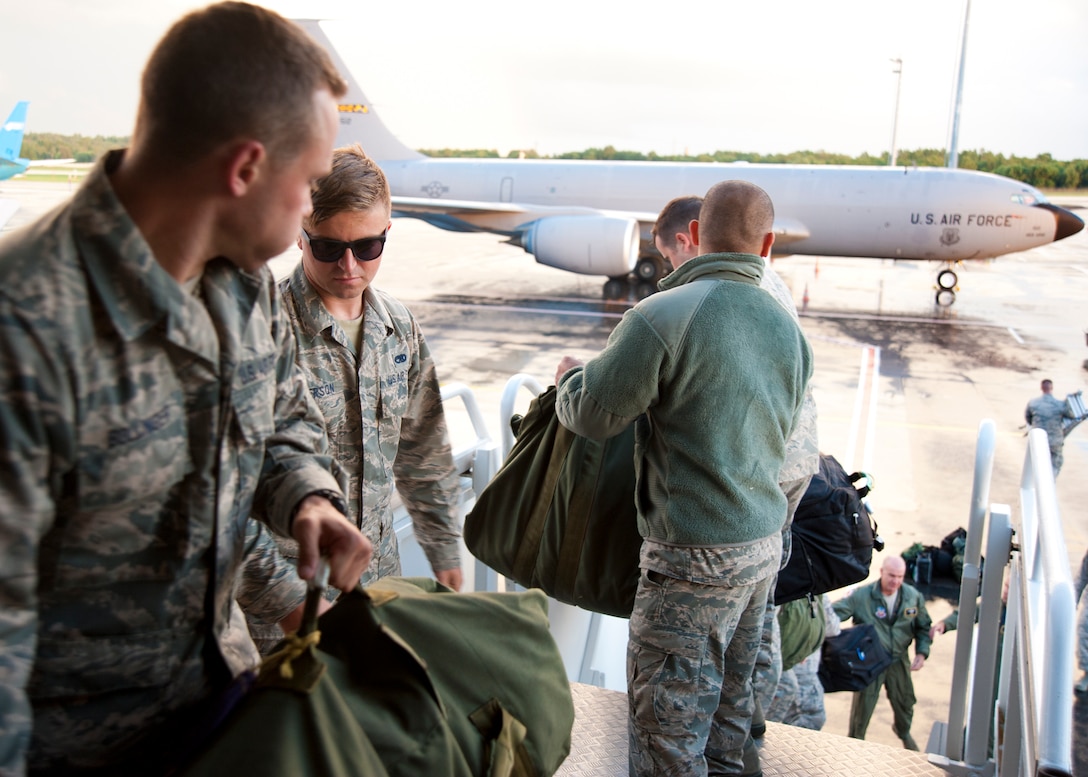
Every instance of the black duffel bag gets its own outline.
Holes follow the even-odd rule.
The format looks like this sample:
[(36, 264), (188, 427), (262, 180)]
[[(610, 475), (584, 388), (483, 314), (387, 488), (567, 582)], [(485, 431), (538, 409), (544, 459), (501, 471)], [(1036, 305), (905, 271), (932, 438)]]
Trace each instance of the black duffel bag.
[(818, 675), (825, 692), (860, 691), (872, 684), (894, 661), (880, 640), (874, 625), (868, 623), (842, 629), (839, 635), (827, 638), (823, 645)]

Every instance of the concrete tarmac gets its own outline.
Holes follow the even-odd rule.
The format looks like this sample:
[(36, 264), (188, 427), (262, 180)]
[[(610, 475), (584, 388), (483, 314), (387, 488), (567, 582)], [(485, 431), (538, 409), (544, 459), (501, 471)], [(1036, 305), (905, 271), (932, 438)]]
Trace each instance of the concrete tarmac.
[[(1088, 238), (1083, 231), (1072, 238), (1027, 252), (959, 267), (959, 297), (950, 309), (935, 305), (936, 263), (803, 257), (779, 257), (772, 265), (791, 289), (815, 355), (814, 393), (818, 406), (821, 449), (838, 457), (848, 471), (865, 469), (875, 480), (869, 500), (887, 550), (873, 556), (873, 580), (885, 555), (901, 552), (917, 541), (931, 546), (968, 520), (975, 445), (980, 421), (991, 418), (997, 427), (997, 450), (990, 501), (1012, 505), (1016, 516), (1025, 449), (1024, 408), (1044, 377), (1053, 379), (1057, 397), (1087, 388)], [(498, 402), (508, 377), (523, 371), (548, 386), (564, 353), (587, 359), (601, 349), (618, 319), (635, 301), (605, 302), (601, 299), (602, 278), (578, 276), (536, 264), (531, 256), (491, 235), (449, 234), (417, 221), (397, 218), (392, 225), (376, 284), (406, 302), (421, 322), (444, 382), (462, 382), (472, 389), (496, 438), (499, 432)], [(1065, 447), (1065, 463), (1057, 485), (1070, 566), (1075, 571), (1088, 544), (1088, 424), (1072, 433)], [(917, 697), (913, 735), (923, 747), (934, 722), (946, 720), (955, 638), (951, 633), (937, 638), (926, 666), (914, 675)], [(0, 182), (0, 197), (18, 198), (23, 206), (7, 227), (13, 229), (66, 197), (70, 186), (14, 181)], [(889, 704), (882, 699), (870, 725), (868, 739), (897, 747)], [(828, 694), (828, 732), (847, 733), (850, 694)], [(937, 595), (926, 605), (935, 621), (950, 613), (955, 602)], [(288, 273), (301, 252), (293, 248), (271, 263), (276, 275)], [(450, 417), (454, 435), (468, 434), (466, 420)], [(1088, 198), (1061, 198), (1061, 205), (1086, 206)]]

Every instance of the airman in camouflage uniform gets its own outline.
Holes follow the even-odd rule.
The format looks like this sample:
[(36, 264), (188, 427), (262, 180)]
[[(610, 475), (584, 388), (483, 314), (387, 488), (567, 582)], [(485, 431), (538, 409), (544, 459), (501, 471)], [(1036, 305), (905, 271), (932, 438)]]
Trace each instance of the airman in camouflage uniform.
[(1051, 380), (1046, 379), (1041, 382), (1041, 395), (1029, 401), (1025, 409), (1025, 418), (1029, 428), (1043, 428), (1047, 433), (1054, 475), (1056, 478), (1063, 463), (1064, 434), (1062, 418), (1077, 418), (1066, 402), (1060, 400), (1053, 396), (1053, 384)]
[(1080, 570), (1075, 580), (1076, 592), (1076, 599), (1078, 603), (1077, 618), (1077, 655), (1078, 665), (1082, 672), (1081, 676), (1075, 684), (1075, 691), (1079, 693), (1088, 693), (1088, 597), (1085, 593), (1088, 588), (1088, 551), (1082, 559)]
[[(405, 305), (372, 284), (382, 260), (385, 235), (390, 225), (390, 197), (387, 182), (380, 168), (357, 146), (335, 150), (332, 172), (314, 184), (313, 210), (298, 241), (304, 256), (291, 275), (279, 284), (297, 342), (297, 360), (326, 422), (331, 451), (347, 474), (347, 513), (373, 545), (374, 554), (361, 584), (402, 573), (393, 521), (394, 485), (413, 520), (415, 533), (439, 581), (456, 589), (461, 585), (457, 500), (459, 483), (452, 456), (435, 365), (419, 325)], [(282, 634), (275, 626), (251, 617), (251, 628), (263, 651), (271, 648)], [(358, 241), (379, 254), (362, 261), (347, 244)], [(296, 555), (293, 541), (281, 539), (281, 550), (290, 559)], [(321, 252), (330, 243), (330, 255)]]
[[(793, 432), (787, 442), (785, 461), (779, 475), (779, 483), (787, 499), (786, 519), (782, 532), (783, 547), (780, 568), (784, 568), (790, 559), (792, 535), (790, 529), (794, 514), (813, 476), (819, 470), (819, 454), (816, 407), (811, 388), (807, 386), (802, 408)], [(660, 252), (671, 264), (676, 265), (699, 254), (699, 246), (693, 240), (689, 230), (690, 222), (698, 219), (703, 197), (685, 196), (673, 199), (662, 209), (654, 228), (656, 244)], [(763, 711), (770, 707), (781, 672), (780, 641), (772, 583), (753, 680), (756, 700)], [(760, 286), (779, 302), (799, 324), (796, 307), (788, 287), (766, 259)]]
[[(792, 534), (790, 530), (795, 512), (813, 477), (819, 469), (819, 454), (816, 403), (808, 385), (796, 425), (787, 442), (785, 461), (779, 475), (779, 484), (787, 499), (786, 519), (782, 532), (782, 553), (778, 569), (784, 568), (789, 560), (792, 548)], [(753, 683), (757, 701), (763, 710), (768, 710), (772, 704), (782, 671), (781, 640), (772, 584), (765, 615), (760, 647), (757, 658)], [(790, 314), (799, 323), (796, 307), (788, 288), (768, 262), (761, 284)]]
[(629, 628), (627, 671), (629, 706), (629, 768), (632, 775), (761, 774), (757, 760), (747, 768), (744, 753), (753, 714), (752, 675), (768, 593), (779, 565), (786, 500), (777, 480), (811, 373), (811, 350), (790, 314), (758, 287), (773, 240), (773, 206), (764, 191), (744, 181), (718, 183), (706, 196), (693, 235), (707, 253), (678, 263), (674, 272), (660, 282), (661, 292), (639, 302), (619, 323), (602, 353), (584, 365), (567, 355), (558, 363), (556, 411), (559, 421), (577, 434), (596, 439), (611, 437), (635, 421), (638, 525), (644, 539), (640, 559), (641, 574)]
[[(330, 552), (334, 582), (355, 579), (370, 557), (367, 543), (329, 501), (340, 494), (318, 411), (296, 366), (290, 325), (264, 262), (288, 243), (279, 220), (308, 212), (308, 182), (327, 171), (337, 125), (336, 98), (345, 88), (324, 52), (293, 24), (264, 9), (233, 2), (193, 12), (171, 28), (148, 63), (133, 148), (103, 158), (71, 201), (4, 241), (0, 254), (0, 554), (0, 774), (77, 773), (82, 767), (112, 774), (146, 774), (165, 769), (234, 677), (253, 667), (258, 657), (233, 597), (250, 514), (301, 540), (306, 577), (312, 575), (320, 547)], [(206, 82), (228, 67), (238, 77), (208, 96)], [(245, 221), (249, 229), (243, 240), (229, 226)], [(266, 130), (270, 112), (281, 134)]]

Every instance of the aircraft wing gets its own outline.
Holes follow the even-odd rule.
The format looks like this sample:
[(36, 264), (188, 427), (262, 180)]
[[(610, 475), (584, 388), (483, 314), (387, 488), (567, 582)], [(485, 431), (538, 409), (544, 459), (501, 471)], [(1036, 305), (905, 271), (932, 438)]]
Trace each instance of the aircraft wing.
[(801, 221), (785, 217), (776, 217), (773, 224), (773, 229), (775, 236), (775, 248), (785, 247), (792, 243), (804, 240), (810, 237), (810, 231)]
[[(424, 197), (391, 196), (394, 215), (416, 217), (446, 229), (458, 231), (481, 231), (509, 235), (519, 233), (520, 227), (538, 219), (561, 216), (597, 216), (613, 219), (638, 221), (643, 240), (650, 240), (650, 233), (659, 213), (604, 209), (574, 206), (558, 207), (508, 202), (459, 200)], [(801, 221), (777, 216), (774, 223), (776, 245), (783, 246), (809, 238), (811, 233)], [(495, 228), (496, 222), (502, 223), (504, 228)]]
[(19, 205), (16, 200), (4, 199), (0, 199), (0, 229), (2, 229), (18, 209)]
[(418, 218), (448, 230), (466, 232), (489, 232), (509, 236), (516, 235), (533, 222), (546, 218), (565, 217), (600, 217), (612, 219), (631, 220), (652, 226), (657, 214), (607, 210), (581, 206), (549, 206), (510, 202), (460, 200), (425, 197), (408, 197), (393, 195), (391, 199), (393, 215)]
[(406, 197), (393, 195), (391, 199), (394, 210), (415, 213), (487, 212), (496, 213), (525, 213), (528, 207), (514, 203), (509, 203), (443, 199), (424, 197)]

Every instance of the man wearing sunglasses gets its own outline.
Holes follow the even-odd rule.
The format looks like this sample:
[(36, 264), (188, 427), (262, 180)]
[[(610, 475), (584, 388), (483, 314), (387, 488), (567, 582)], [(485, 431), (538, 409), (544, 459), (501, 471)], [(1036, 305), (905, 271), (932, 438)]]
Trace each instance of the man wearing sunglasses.
[[(456, 590), (462, 585), (456, 498), (458, 486), (434, 362), (417, 322), (405, 305), (372, 285), (382, 262), (392, 212), (386, 176), (358, 145), (334, 150), (332, 172), (315, 182), (312, 193), (313, 211), (304, 221), (297, 240), (303, 256), (291, 275), (279, 284), (297, 341), (297, 359), (326, 421), (331, 453), (339, 460), (349, 479), (346, 494), (348, 514), (373, 545), (373, 557), (361, 580), (364, 585), (384, 576), (402, 573), (393, 520), (394, 484), (413, 520), (415, 533), (439, 581)], [(257, 622), (251, 613), (251, 630), (263, 650), (270, 649), (281, 635), (277, 626)], [(281, 549), (288, 558), (295, 556), (291, 540), (281, 540)]]

